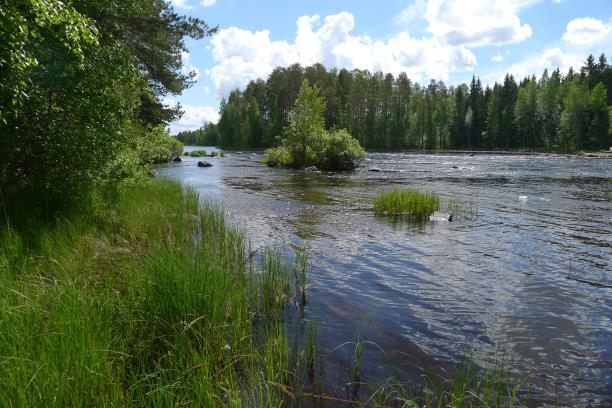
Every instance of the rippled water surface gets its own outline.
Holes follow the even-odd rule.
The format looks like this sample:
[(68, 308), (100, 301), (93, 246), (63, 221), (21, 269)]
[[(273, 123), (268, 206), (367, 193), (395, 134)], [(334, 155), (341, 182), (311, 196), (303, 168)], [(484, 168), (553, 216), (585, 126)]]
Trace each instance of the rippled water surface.
[[(308, 313), (322, 325), (327, 348), (360, 338), (377, 344), (385, 353), (371, 345), (364, 355), (364, 376), (376, 380), (394, 370), (416, 378), (419, 374), (418, 367), (429, 364), (445, 368), (470, 353), (481, 366), (501, 356), (514, 362), (516, 377), (532, 384), (534, 394), (553, 400), (556, 395), (560, 405), (612, 406), (612, 290), (566, 278), (573, 277), (611, 287), (612, 281), (612, 160), (543, 156), (370, 154), (363, 167), (350, 174), (307, 173), (296, 170), (272, 169), (259, 164), (262, 154), (234, 152), (223, 158), (208, 159), (214, 167), (198, 168), (193, 157), (160, 169), (161, 174), (194, 186), (204, 196), (223, 205), (236, 223), (245, 229), (254, 247), (292, 245), (307, 248), (310, 258)], [(443, 202), (459, 203), (461, 208), (454, 222), (415, 223), (405, 220), (376, 216), (371, 209), (373, 197), (379, 192), (398, 187), (439, 192)], [(339, 351), (328, 358), (340, 368), (351, 357)], [(334, 370), (329, 376), (343, 376), (342, 369)]]

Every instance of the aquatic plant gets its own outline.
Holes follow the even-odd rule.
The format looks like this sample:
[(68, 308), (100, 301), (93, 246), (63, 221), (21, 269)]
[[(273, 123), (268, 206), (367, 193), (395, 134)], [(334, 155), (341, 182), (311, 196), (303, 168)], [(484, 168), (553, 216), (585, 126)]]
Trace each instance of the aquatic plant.
[(206, 150), (202, 149), (197, 149), (199, 150), (194, 150), (190, 152), (189, 151), (189, 156), (192, 157), (200, 157), (207, 156), (208, 154)]
[(438, 210), (440, 206), (440, 200), (437, 194), (431, 193), (424, 193), (414, 190), (394, 189), (386, 192), (379, 193), (374, 200), (374, 209), (377, 214), (407, 215), (417, 217), (424, 217)]
[(476, 202), (453, 198), (449, 198), (451, 199), (442, 200), (440, 207), (445, 212), (453, 215), (453, 218), (461, 217), (466, 218), (470, 218), (474, 217), (477, 213), (477, 207), (475, 203)]

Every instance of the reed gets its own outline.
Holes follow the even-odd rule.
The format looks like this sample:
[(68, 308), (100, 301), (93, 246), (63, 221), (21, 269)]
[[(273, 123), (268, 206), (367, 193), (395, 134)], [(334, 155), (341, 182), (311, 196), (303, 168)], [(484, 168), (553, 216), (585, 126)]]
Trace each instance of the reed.
[(425, 217), (438, 210), (440, 206), (440, 200), (437, 194), (431, 193), (424, 193), (414, 190), (398, 189), (394, 189), (386, 192), (379, 193), (374, 200), (374, 209), (377, 214), (406, 215), (416, 217)]

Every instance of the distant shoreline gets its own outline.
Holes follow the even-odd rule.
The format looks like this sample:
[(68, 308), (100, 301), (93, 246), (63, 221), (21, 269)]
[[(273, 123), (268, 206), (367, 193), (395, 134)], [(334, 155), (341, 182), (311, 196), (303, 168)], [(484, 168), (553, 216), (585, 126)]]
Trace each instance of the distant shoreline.
[[(516, 156), (560, 156), (586, 158), (601, 159), (612, 159), (612, 152), (598, 151), (600, 152), (570, 152), (570, 153), (550, 151), (524, 151), (502, 150), (414, 150), (367, 150), (367, 153), (398, 153), (419, 154), (442, 155), (446, 154), (455, 155), (493, 155)], [(227, 148), (226, 151), (232, 153), (263, 153), (265, 149), (259, 148), (251, 148), (235, 149)], [(189, 147), (206, 147), (210, 148), (212, 146), (203, 146), (189, 145)]]
[(612, 158), (612, 152), (578, 152), (568, 153), (549, 151), (544, 151), (540, 152), (534, 151), (523, 151), (501, 150), (414, 150), (388, 151), (368, 150), (368, 153), (400, 153), (423, 154), (441, 155), (445, 154), (462, 155), (496, 155), (519, 156), (562, 156), (588, 158), (600, 158), (598, 159)]

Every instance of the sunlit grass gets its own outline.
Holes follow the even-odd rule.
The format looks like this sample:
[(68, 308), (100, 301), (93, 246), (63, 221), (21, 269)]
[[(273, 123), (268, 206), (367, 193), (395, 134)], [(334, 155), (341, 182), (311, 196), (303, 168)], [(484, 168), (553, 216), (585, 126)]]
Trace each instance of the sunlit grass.
[(377, 214), (405, 215), (417, 217), (424, 217), (438, 210), (440, 206), (440, 200), (437, 194), (431, 193), (423, 193), (415, 190), (395, 189), (385, 192), (379, 193), (374, 200), (374, 209)]
[[(249, 256), (248, 246), (242, 233), (228, 225), (221, 209), (210, 205), (200, 208), (197, 194), (169, 181), (157, 180), (122, 191), (117, 206), (101, 217), (84, 216), (59, 222), (56, 227), (39, 231), (37, 242), (28, 242), (19, 232), (6, 228), (1, 232), (0, 239), (0, 405), (7, 406), (175, 406), (187, 404), (202, 406), (278, 406), (287, 398), (277, 385), (286, 383), (290, 372), (286, 328), (283, 317), (292, 299), (302, 300), (303, 272), (298, 270), (304, 262), (286, 260), (281, 252), (265, 252), (260, 256)], [(297, 298), (294, 288), (301, 288)]]

